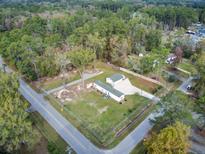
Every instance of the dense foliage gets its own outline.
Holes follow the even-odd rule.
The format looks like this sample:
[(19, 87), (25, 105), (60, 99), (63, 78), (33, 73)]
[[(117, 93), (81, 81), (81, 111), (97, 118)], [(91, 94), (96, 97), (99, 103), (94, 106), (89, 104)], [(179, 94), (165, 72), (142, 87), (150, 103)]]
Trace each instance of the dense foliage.
[(170, 30), (173, 30), (174, 27), (182, 27), (186, 28), (192, 24), (193, 22), (197, 22), (198, 20), (198, 15), (196, 11), (190, 8), (182, 7), (155, 7), (151, 8), (145, 9), (145, 13), (146, 12), (150, 15), (154, 15), (159, 22), (162, 22), (164, 27), (167, 26), (168, 26)]
[[(138, 55), (142, 53), (145, 55), (148, 53), (152, 56), (146, 56), (141, 60), (142, 64), (135, 69), (140, 73), (147, 73), (155, 69), (155, 63), (159, 63), (156, 58), (160, 55), (160, 59), (165, 58), (168, 53), (162, 54), (165, 48), (170, 52), (173, 47), (170, 44), (169, 46), (162, 41), (163, 37), (162, 32), (167, 27), (171, 30), (177, 27), (182, 27), (187, 28), (191, 23), (204, 20), (203, 9), (195, 10), (185, 7), (152, 7), (144, 9), (140, 9), (135, 5), (131, 5), (132, 1), (126, 4), (122, 1), (115, 2), (113, 1), (93, 1), (87, 4), (82, 1), (75, 2), (70, 0), (69, 5), (63, 5), (67, 1), (59, 3), (53, 0), (53, 4), (47, 3), (39, 3), (29, 2), (28, 5), (16, 4), (9, 4), (1, 6), (3, 9), (0, 13), (1, 24), (0, 29), (1, 33), (0, 38), (1, 55), (13, 66), (17, 68), (28, 80), (36, 80), (41, 77), (50, 76), (55, 76), (61, 72), (62, 66), (58, 61), (65, 57), (63, 55), (69, 52), (74, 48), (78, 47), (93, 50), (96, 55), (97, 59), (110, 62), (119, 66), (127, 67), (127, 60), (130, 55)], [(188, 58), (192, 55), (188, 47), (182, 50)], [(155, 50), (162, 51), (156, 54)], [(59, 8), (64, 8), (63, 11)], [(79, 7), (76, 6), (77, 2)]]
[(144, 143), (146, 145), (148, 152), (148, 154), (186, 154), (188, 151), (190, 146), (189, 141), (190, 130), (189, 127), (179, 122), (177, 122), (172, 125), (170, 125), (167, 127), (161, 130), (159, 134), (152, 134), (152, 136), (147, 139)]
[(162, 99), (158, 105), (159, 107), (157, 110), (162, 114), (154, 120), (155, 123), (157, 127), (162, 128), (172, 124), (178, 121), (185, 123), (188, 125), (192, 125), (193, 122), (192, 113), (193, 108), (192, 103), (188, 96), (180, 92), (173, 92), (175, 93), (170, 93), (163, 98)]
[(12, 152), (19, 149), (19, 147), (23, 144), (25, 144), (31, 148), (34, 143), (34, 134), (31, 123), (28, 118), (28, 113), (25, 112), (28, 106), (26, 102), (22, 99), (18, 91), (19, 84), (17, 80), (15, 75), (6, 75), (1, 72), (0, 73), (0, 104), (0, 151)]

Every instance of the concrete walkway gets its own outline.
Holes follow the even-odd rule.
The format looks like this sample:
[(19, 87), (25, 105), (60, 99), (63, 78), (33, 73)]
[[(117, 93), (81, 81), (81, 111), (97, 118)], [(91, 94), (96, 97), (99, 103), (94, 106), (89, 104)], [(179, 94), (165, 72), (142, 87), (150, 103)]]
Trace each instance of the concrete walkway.
[(149, 99), (153, 101), (154, 99), (154, 102), (158, 102), (160, 99), (152, 94), (147, 92), (132, 85), (130, 81), (128, 80), (130, 79), (126, 79), (118, 83), (114, 86), (114, 88), (123, 93), (126, 95), (132, 95), (137, 93), (139, 95)]
[[(82, 79), (78, 79), (80, 80), (76, 80), (65, 85), (63, 85), (59, 87), (46, 91), (44, 91), (45, 93), (50, 94), (63, 89), (66, 87), (68, 87), (79, 83), (82, 82)], [(86, 80), (94, 77), (99, 75), (103, 73), (102, 71), (100, 72), (91, 74), (85, 73), (84, 76), (84, 80)]]

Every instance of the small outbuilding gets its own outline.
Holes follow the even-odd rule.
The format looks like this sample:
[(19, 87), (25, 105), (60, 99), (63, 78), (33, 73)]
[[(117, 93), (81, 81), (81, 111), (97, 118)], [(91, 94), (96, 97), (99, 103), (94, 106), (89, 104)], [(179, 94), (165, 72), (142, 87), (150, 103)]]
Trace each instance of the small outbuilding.
[(125, 99), (125, 95), (121, 92), (115, 89), (111, 86), (98, 80), (93, 83), (93, 87), (95, 88), (107, 96), (117, 101), (118, 102), (120, 102), (124, 100)]
[(115, 74), (110, 77), (106, 78), (106, 82), (113, 86), (113, 87), (118, 83), (124, 80), (125, 79), (127, 78), (123, 75), (121, 74)]

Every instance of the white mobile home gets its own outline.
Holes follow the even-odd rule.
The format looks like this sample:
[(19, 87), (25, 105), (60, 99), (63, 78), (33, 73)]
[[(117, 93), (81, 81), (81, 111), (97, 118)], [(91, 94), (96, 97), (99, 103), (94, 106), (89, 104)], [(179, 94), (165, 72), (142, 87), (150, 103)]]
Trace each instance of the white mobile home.
[(110, 97), (118, 102), (120, 102), (124, 100), (125, 99), (125, 95), (119, 91), (115, 89), (109, 85), (104, 83), (100, 81), (95, 81), (93, 85), (94, 89), (95, 88), (104, 94)]

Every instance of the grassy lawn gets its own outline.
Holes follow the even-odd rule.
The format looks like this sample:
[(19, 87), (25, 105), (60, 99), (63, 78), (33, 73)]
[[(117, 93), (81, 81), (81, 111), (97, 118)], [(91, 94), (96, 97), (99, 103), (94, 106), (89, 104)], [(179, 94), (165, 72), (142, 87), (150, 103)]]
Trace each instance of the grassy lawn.
[(105, 81), (106, 77), (108, 77), (116, 73), (119, 73), (125, 75), (128, 79), (129, 77), (129, 79), (133, 85), (146, 91), (151, 93), (155, 93), (158, 88), (160, 88), (160, 86), (156, 84), (151, 82), (138, 77), (132, 75), (119, 70), (114, 69), (110, 66), (107, 65), (107, 64), (100, 62), (99, 61), (96, 65), (96, 67), (100, 70), (104, 72), (104, 73), (91, 79), (90, 81), (101, 80), (101, 81)]
[(45, 90), (50, 90), (58, 87), (64, 84), (64, 83), (68, 83), (73, 81), (76, 80), (80, 79), (80, 77), (79, 73), (74, 73), (76, 74), (70, 74), (68, 79), (67, 77), (65, 80), (64, 80), (60, 78), (58, 78), (54, 80), (45, 82), (41, 84), (41, 87)]
[[(127, 96), (126, 101), (122, 104), (117, 103), (117, 102), (110, 98), (106, 98), (98, 92), (94, 90), (88, 91), (80, 91), (70, 102), (66, 102), (62, 111), (62, 106), (59, 101), (51, 95), (46, 97), (57, 110), (67, 119), (72, 123), (89, 139), (98, 146), (102, 148), (111, 148), (118, 144), (121, 140), (141, 122), (153, 109), (153, 107), (151, 107), (144, 112), (137, 120), (135, 124), (130, 128), (122, 135), (118, 137), (114, 137), (118, 131), (124, 127), (140, 113), (141, 113), (144, 108), (152, 102), (145, 98), (138, 95)], [(113, 68), (102, 62), (97, 62), (95, 67), (99, 70), (103, 71), (103, 73), (86, 81), (86, 84), (96, 80), (100, 80), (104, 82), (106, 78), (116, 73), (122, 74), (129, 78), (129, 79), (133, 85), (151, 93), (154, 93), (160, 86), (156, 84), (132, 75)]]
[(52, 142), (58, 149), (60, 152), (61, 150), (61, 154), (66, 154), (66, 152), (65, 151), (68, 146), (66, 143), (56, 132), (40, 115), (41, 114), (36, 113), (32, 113), (30, 116), (32, 120), (33, 121), (35, 126), (42, 134), (48, 141), (48, 142)]
[[(64, 106), (64, 111), (61, 110), (61, 105), (51, 96), (48, 98), (54, 107), (60, 112), (71, 122), (83, 133), (92, 141), (97, 145), (101, 147), (110, 147), (115, 145), (123, 138), (115, 138), (115, 133), (124, 126), (128, 124), (128, 122), (134, 118), (143, 108), (151, 102), (147, 99), (138, 95), (127, 96), (127, 101), (123, 104), (119, 104), (115, 101), (111, 99), (105, 98), (99, 93), (95, 91), (91, 92), (82, 92), (76, 99)], [(145, 117), (139, 120), (143, 120), (146, 116)], [(150, 110), (147, 114), (151, 112)], [(119, 141), (115, 141), (115, 139), (118, 140)]]
[(146, 154), (146, 149), (144, 145), (143, 146), (143, 142), (140, 142), (132, 151), (130, 154)]
[(179, 63), (177, 67), (178, 67), (187, 71), (191, 73), (192, 74), (196, 74), (197, 72), (197, 71), (193, 64), (191, 64), (191, 62), (189, 60), (183, 59), (184, 60), (180, 63)]

